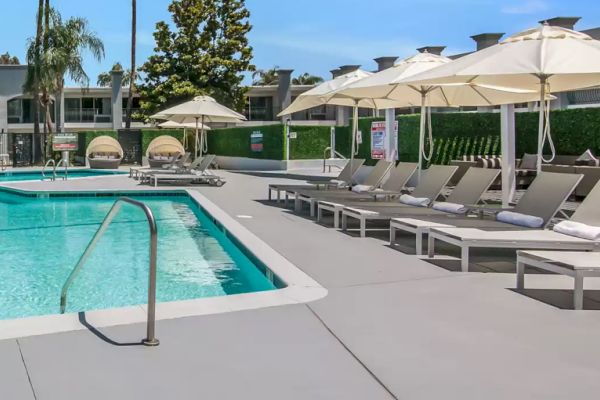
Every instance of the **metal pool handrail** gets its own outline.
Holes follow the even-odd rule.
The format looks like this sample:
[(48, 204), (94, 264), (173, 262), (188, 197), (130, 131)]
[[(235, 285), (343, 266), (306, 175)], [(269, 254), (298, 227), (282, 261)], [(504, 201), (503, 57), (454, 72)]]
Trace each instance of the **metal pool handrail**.
[(53, 176), (49, 178), (49, 179), (53, 181), (56, 180), (56, 163), (54, 159), (49, 159), (46, 163), (42, 170), (42, 180), (47, 179), (45, 172), (47, 168), (51, 165), (53, 166)]
[(139, 201), (126, 197), (121, 197), (115, 202), (87, 247), (83, 254), (65, 282), (62, 289), (60, 303), (60, 311), (63, 315), (66, 307), (68, 290), (92, 252), (121, 208), (123, 203), (128, 203), (137, 206), (143, 210), (148, 221), (150, 232), (150, 251), (149, 274), (148, 307), (147, 324), (147, 337), (141, 342), (147, 346), (155, 346), (159, 345), (159, 341), (155, 336), (155, 317), (156, 295), (156, 275), (157, 253), (157, 242), (158, 232), (155, 218), (150, 208), (145, 204)]
[(65, 172), (65, 176), (64, 174), (63, 180), (67, 180), (68, 178), (68, 163), (67, 159), (63, 158), (55, 165), (54, 170), (54, 179), (56, 179), (56, 169), (60, 167), (62, 163), (63, 165), (64, 163)]

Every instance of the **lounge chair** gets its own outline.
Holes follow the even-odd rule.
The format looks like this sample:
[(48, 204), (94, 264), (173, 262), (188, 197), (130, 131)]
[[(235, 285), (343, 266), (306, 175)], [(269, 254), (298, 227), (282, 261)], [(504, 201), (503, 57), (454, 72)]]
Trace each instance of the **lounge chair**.
[(147, 147), (146, 154), (150, 168), (158, 169), (162, 168), (163, 165), (171, 163), (171, 156), (177, 154), (185, 154), (185, 149), (180, 141), (175, 137), (168, 135), (162, 135), (152, 140)]
[(575, 310), (583, 309), (584, 277), (600, 277), (600, 252), (550, 251), (517, 251), (517, 289), (523, 290), (525, 281), (525, 269), (526, 265), (551, 272), (573, 277), (574, 283), (573, 301)]
[[(347, 230), (348, 218), (358, 219), (360, 227), (360, 237), (366, 237), (366, 225), (367, 221), (387, 221), (401, 213), (407, 209), (416, 209), (417, 207), (399, 203), (393, 203), (371, 202), (362, 202), (359, 204), (349, 204), (342, 210), (341, 221), (341, 227), (343, 231)], [(455, 166), (445, 166), (433, 165), (423, 173), (420, 182), (412, 193), (412, 197), (427, 199), (430, 204), (437, 199), (445, 186), (457, 169)]]
[(375, 200), (379, 202), (392, 200), (404, 193), (405, 187), (417, 168), (417, 163), (410, 163), (400, 162), (391, 172), (389, 178), (382, 184), (380, 189), (371, 190), (363, 193), (347, 192), (343, 193), (335, 192), (323, 192), (315, 196), (317, 200), (317, 220), (319, 223), (322, 219), (324, 211), (333, 213), (334, 221), (334, 228), (339, 228), (339, 221), (341, 213), (346, 204), (351, 202)]
[[(442, 227), (430, 228), (428, 242), (428, 255), (431, 259), (435, 253), (434, 240), (438, 240), (461, 247), (461, 269), (466, 273), (469, 269), (469, 250), (474, 247), (479, 248), (541, 249), (581, 250), (586, 251), (598, 249), (598, 242), (564, 234), (546, 229), (529, 229), (512, 225), (489, 219), (483, 219), (481, 225), (476, 228), (470, 227)], [(548, 225), (549, 221), (562, 206), (564, 202), (573, 191), (581, 179), (581, 175), (542, 172), (531, 185), (537, 185), (543, 179), (547, 180), (550, 192), (542, 196), (524, 196), (514, 209), (524, 214), (528, 212), (530, 215), (545, 216), (544, 228)], [(577, 209), (569, 220), (588, 225), (600, 226), (600, 184), (597, 185)], [(566, 195), (564, 190), (570, 180), (572, 184)], [(557, 190), (560, 194), (551, 194)], [(507, 230), (508, 226), (513, 229)]]
[[(394, 244), (397, 230), (416, 234), (416, 255), (422, 255), (422, 246), (424, 235), (428, 235), (431, 228), (451, 228), (455, 227), (478, 228), (492, 230), (523, 230), (528, 228), (520, 226), (499, 222), (489, 218), (484, 218), (484, 214), (494, 214), (504, 210), (498, 207), (491, 207), (487, 208), (471, 208), (467, 211), (477, 211), (480, 218), (473, 214), (462, 216), (449, 214), (445, 215), (430, 215), (424, 216), (407, 215), (397, 218), (393, 218), (390, 222), (390, 244)], [(570, 174), (542, 173), (532, 183), (515, 207), (507, 209), (521, 214), (536, 216), (543, 220), (543, 227), (547, 226), (559, 210), (566, 199), (571, 194), (582, 177)]]
[(191, 156), (189, 152), (183, 154), (177, 153), (172, 156), (170, 162), (163, 164), (160, 168), (146, 167), (130, 167), (130, 177), (137, 179), (144, 176), (148, 174), (155, 173), (163, 172), (169, 170), (174, 170), (183, 168)]
[(150, 176), (150, 180), (156, 188), (159, 182), (163, 182), (202, 183), (207, 183), (211, 185), (219, 187), (225, 185), (225, 180), (221, 177), (216, 175), (193, 173), (176, 174), (154, 174)]
[(268, 187), (268, 198), (270, 202), (272, 199), (272, 192), (275, 191), (277, 195), (277, 202), (281, 202), (281, 192), (285, 193), (286, 201), (287, 203), (287, 192), (299, 189), (325, 189), (343, 187), (347, 187), (352, 184), (357, 173), (364, 163), (366, 159), (354, 159), (352, 164), (350, 160), (341, 171), (339, 175), (334, 179), (319, 181), (309, 181), (305, 184), (300, 185), (296, 184), (295, 185), (285, 184), (270, 184)]
[(196, 158), (191, 164), (181, 166), (177, 164), (170, 168), (157, 169), (153, 169), (146, 171), (142, 171), (140, 174), (140, 181), (143, 182), (151, 181), (152, 175), (159, 174), (163, 175), (168, 174), (206, 174), (207, 170), (214, 161), (216, 157), (215, 155), (205, 155), (205, 156)]
[[(303, 203), (308, 203), (310, 207), (310, 216), (315, 217), (316, 205), (319, 199), (317, 196), (321, 196), (326, 191), (301, 189), (295, 189), (293, 190), (288, 190), (287, 193), (293, 193), (294, 197), (294, 208), (295, 212), (301, 212)], [(384, 178), (387, 176), (390, 170), (394, 165), (394, 161), (379, 160), (367, 177), (361, 184), (367, 191), (372, 190), (379, 187)], [(348, 188), (341, 188), (336, 191), (346, 194), (350, 193), (349, 192)]]
[(86, 150), (86, 158), (91, 169), (118, 169), (123, 158), (124, 151), (118, 141), (114, 138), (109, 136), (100, 136), (93, 139)]

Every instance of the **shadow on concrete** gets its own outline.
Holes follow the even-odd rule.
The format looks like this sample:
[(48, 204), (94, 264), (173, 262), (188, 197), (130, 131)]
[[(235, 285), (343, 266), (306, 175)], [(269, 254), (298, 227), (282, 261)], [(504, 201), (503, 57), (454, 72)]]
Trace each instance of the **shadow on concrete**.
[[(573, 310), (574, 306), (573, 299), (573, 290), (557, 289), (525, 289), (521, 290), (512, 288), (507, 288), (509, 290), (522, 295), (562, 310)], [(583, 310), (600, 310), (600, 290), (586, 290), (584, 294)]]
[(143, 346), (143, 344), (141, 341), (137, 342), (118, 342), (110, 338), (105, 335), (95, 327), (90, 324), (86, 319), (85, 312), (79, 312), (78, 315), (79, 322), (91, 333), (101, 340), (111, 345), (120, 347)]

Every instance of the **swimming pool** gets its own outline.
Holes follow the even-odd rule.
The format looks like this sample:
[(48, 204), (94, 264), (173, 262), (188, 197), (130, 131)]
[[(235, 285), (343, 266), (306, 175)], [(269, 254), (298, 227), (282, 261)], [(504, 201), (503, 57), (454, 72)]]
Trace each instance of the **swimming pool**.
[[(27, 181), (42, 180), (43, 176), (41, 170), (30, 170), (26, 171), (8, 171), (0, 172), (0, 182)], [(68, 169), (68, 177), (73, 178), (94, 177), (99, 176), (122, 175), (127, 173), (123, 171), (108, 170), (78, 169)], [(57, 169), (57, 179), (62, 179), (64, 175), (64, 169)], [(52, 170), (46, 172), (46, 176), (52, 176)]]
[[(0, 320), (59, 313), (60, 289), (105, 216), (118, 197), (111, 193), (60, 194), (44, 197), (28, 197), (15, 192), (0, 190)], [(156, 218), (159, 232), (158, 257), (157, 302), (165, 302), (273, 290), (285, 286), (234, 238), (229, 237), (185, 191), (131, 196), (149, 205)], [(67, 312), (88, 311), (142, 304), (147, 301), (149, 236), (147, 222), (141, 210), (125, 204), (70, 289)]]

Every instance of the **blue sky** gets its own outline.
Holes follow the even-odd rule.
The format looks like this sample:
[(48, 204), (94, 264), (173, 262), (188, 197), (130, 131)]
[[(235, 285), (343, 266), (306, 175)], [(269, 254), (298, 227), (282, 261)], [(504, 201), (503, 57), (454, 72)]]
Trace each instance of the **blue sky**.
[[(417, 47), (428, 45), (447, 45), (446, 55), (474, 50), (474, 43), (468, 36), (486, 32), (505, 32), (509, 34), (535, 25), (538, 20), (558, 16), (582, 16), (577, 29), (600, 27), (600, 8), (594, 0), (371, 0), (247, 0), (253, 26), (249, 41), (254, 48), (254, 62), (260, 69), (276, 66), (295, 69), (296, 73), (308, 72), (329, 78), (329, 70), (344, 64), (361, 64), (366, 69), (375, 69), (373, 58), (390, 55), (405, 57), (412, 55)], [(127, 0), (84, 1), (80, 0), (51, 0), (52, 4), (65, 16), (82, 16), (88, 19), (92, 27), (104, 41), (106, 48), (106, 59), (101, 63), (88, 59), (85, 67), (94, 84), (98, 73), (109, 69), (115, 61), (129, 64), (130, 8)], [(23, 59), (27, 40), (34, 32), (36, 0), (5, 1), (0, 26), (0, 53), (9, 52)], [(138, 59), (143, 62), (152, 52), (154, 43), (152, 34), (156, 22), (169, 19), (167, 7), (171, 0), (138, 0)]]

